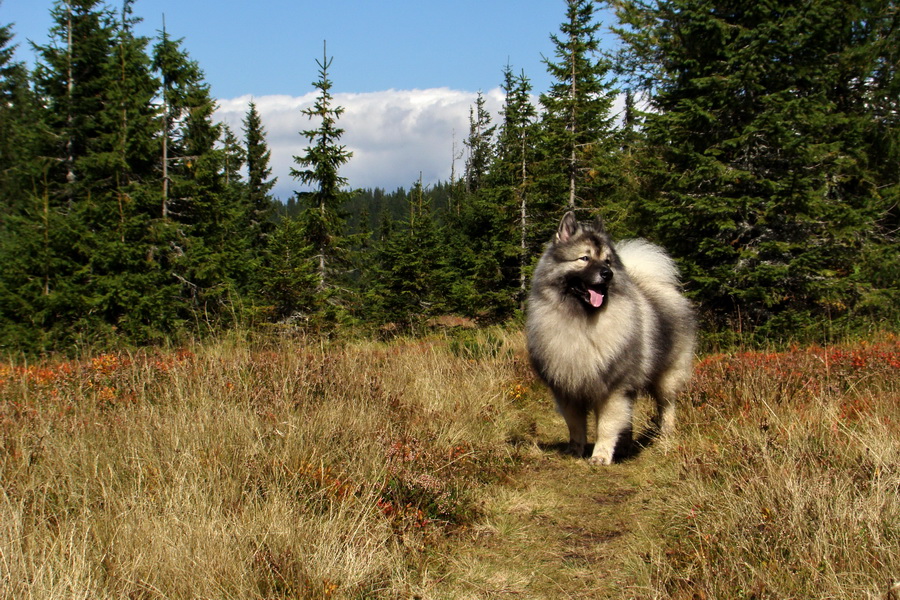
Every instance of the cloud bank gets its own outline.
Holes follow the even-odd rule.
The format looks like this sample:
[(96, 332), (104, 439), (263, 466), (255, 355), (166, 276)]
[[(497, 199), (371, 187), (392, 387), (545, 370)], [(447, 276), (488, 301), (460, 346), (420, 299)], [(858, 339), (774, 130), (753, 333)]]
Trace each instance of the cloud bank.
[[(354, 155), (340, 171), (354, 189), (380, 187), (391, 191), (401, 186), (409, 188), (421, 175), (425, 184), (449, 180), (455, 152), (460, 155), (469, 127), (469, 112), (476, 99), (477, 93), (441, 88), (415, 90), (391, 90), (368, 93), (335, 93), (333, 106), (342, 106), (345, 110), (337, 124), (346, 131), (340, 140)], [(302, 186), (288, 175), (295, 155), (302, 155), (309, 142), (299, 132), (317, 127), (300, 111), (313, 105), (317, 91), (301, 96), (274, 95), (255, 97), (249, 96), (220, 100), (216, 118), (229, 125), (240, 140), (244, 137), (242, 123), (252, 98), (256, 105), (266, 131), (266, 139), (272, 155), (270, 165), (278, 181), (272, 193), (284, 201)], [(497, 123), (503, 100), (502, 90), (496, 88), (484, 93), (486, 109), (492, 113), (493, 122)], [(457, 158), (457, 174), (462, 173), (463, 163)]]

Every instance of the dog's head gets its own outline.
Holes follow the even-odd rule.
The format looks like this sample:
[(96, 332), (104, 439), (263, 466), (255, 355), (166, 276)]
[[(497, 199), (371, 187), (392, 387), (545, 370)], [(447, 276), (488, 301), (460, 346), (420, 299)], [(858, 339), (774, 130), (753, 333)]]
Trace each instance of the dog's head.
[(560, 278), (559, 282), (564, 293), (579, 300), (589, 310), (599, 310), (606, 306), (615, 272), (622, 268), (612, 243), (599, 218), (593, 223), (578, 223), (573, 212), (567, 212), (560, 223), (551, 246), (551, 253)]

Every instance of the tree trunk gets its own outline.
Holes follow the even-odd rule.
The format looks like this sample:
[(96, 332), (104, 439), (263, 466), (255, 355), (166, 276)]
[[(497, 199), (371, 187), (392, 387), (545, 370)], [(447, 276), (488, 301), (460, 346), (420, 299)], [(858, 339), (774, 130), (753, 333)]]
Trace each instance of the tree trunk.
[(525, 264), (527, 256), (526, 238), (527, 220), (527, 210), (525, 186), (527, 177), (526, 146), (525, 136), (522, 136), (522, 160), (521, 179), (519, 188), (520, 202), (520, 273), (519, 277), (520, 281), (520, 309), (525, 310), (526, 290), (526, 285)]
[(66, 178), (68, 186), (67, 194), (70, 209), (74, 201), (72, 186), (76, 179), (74, 167), (74, 142), (72, 138), (73, 117), (72, 110), (72, 105), (74, 88), (73, 73), (73, 55), (72, 14), (71, 3), (66, 2), (67, 18), (67, 98), (68, 102), (67, 113), (67, 125), (68, 133), (66, 145), (66, 158), (67, 174)]
[(577, 73), (576, 68), (575, 42), (574, 38), (569, 40), (572, 44), (571, 57), (571, 81), (570, 96), (571, 106), (570, 123), (569, 127), (571, 135), (571, 149), (569, 171), (569, 195), (568, 206), (569, 210), (575, 210), (576, 206), (575, 202), (576, 196), (576, 139), (577, 118), (576, 109), (576, 77)]

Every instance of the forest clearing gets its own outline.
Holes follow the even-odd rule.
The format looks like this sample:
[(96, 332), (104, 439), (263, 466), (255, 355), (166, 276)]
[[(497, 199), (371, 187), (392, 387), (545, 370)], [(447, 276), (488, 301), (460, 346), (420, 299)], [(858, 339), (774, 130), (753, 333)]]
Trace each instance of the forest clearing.
[[(103, 354), (63, 362), (3, 363), (0, 368), (0, 598), (588, 598), (885, 598), (892, 582), (900, 578), (900, 421), (898, 417), (900, 340), (889, 333), (845, 345), (707, 354), (698, 359), (690, 391), (681, 397), (675, 435), (640, 447), (610, 468), (596, 468), (562, 454), (566, 430), (545, 389), (532, 376), (519, 331), (487, 329), (384, 342), (225, 338), (179, 349)], [(650, 401), (640, 401), (635, 426), (637, 440), (645, 430)]]
[[(369, 598), (900, 599), (900, 286), (898, 19), (897, 0), (745, 3), (566, 0), (545, 64), (549, 84), (537, 90), (525, 70), (497, 64), (498, 81), (477, 83), (502, 105), (492, 113), (482, 92), (471, 92), (467, 132), (445, 131), (449, 180), (417, 178), (407, 190), (361, 189), (342, 172), (355, 153), (345, 138), (335, 80), (352, 95), (360, 83), (342, 81), (347, 55), (312, 57), (318, 69), (305, 103), (289, 171), (295, 189), (288, 199), (274, 197), (274, 121), (247, 95), (246, 117), (232, 128), (216, 119), (219, 101), (184, 39), (165, 29), (143, 36), (134, 0), (47, 0), (52, 23), (45, 42), (27, 42), (12, 23), (0, 21), (0, 548), (0, 600)], [(674, 435), (652, 440), (648, 400), (638, 403), (632, 448), (606, 469), (564, 455), (566, 427), (530, 368), (521, 327), (534, 266), (565, 211), (602, 220), (616, 239), (645, 238), (670, 253), (699, 318), (702, 342), (691, 385), (680, 398)], [(407, 145), (395, 126), (384, 126), (382, 137)]]

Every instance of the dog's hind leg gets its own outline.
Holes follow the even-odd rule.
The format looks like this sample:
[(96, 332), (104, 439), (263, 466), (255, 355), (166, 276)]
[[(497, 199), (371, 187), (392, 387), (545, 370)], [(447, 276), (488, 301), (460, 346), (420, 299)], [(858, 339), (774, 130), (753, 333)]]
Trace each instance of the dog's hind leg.
[[(597, 437), (593, 452), (589, 462), (595, 465), (610, 465), (613, 461), (613, 457), (616, 447), (620, 442), (620, 438), (625, 434), (630, 436), (632, 424), (632, 411), (634, 399), (633, 394), (621, 391), (617, 391), (610, 396), (605, 403), (597, 407), (596, 413), (597, 425)], [(631, 440), (621, 440), (629, 442)]]
[(570, 439), (566, 452), (579, 458), (583, 457), (587, 441), (587, 412), (581, 403), (569, 401), (565, 399), (557, 399), (557, 407), (560, 413), (564, 418), (568, 428)]
[(654, 425), (659, 435), (664, 436), (671, 434), (674, 430), (675, 422), (676, 400), (678, 395), (686, 384), (686, 376), (682, 370), (671, 370), (662, 376), (651, 391), (656, 402), (657, 412), (653, 419)]
[(653, 423), (656, 433), (663, 437), (673, 432), (675, 423), (675, 411), (676, 407), (675, 398), (675, 394), (665, 392), (658, 390), (653, 393), (656, 403), (656, 413), (653, 418)]

